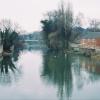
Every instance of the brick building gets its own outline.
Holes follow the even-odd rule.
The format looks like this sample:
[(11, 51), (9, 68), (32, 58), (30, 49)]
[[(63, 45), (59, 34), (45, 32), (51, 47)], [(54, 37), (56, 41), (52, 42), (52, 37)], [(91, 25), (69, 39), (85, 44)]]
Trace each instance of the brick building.
[(100, 48), (100, 32), (88, 32), (88, 33), (82, 36), (80, 40), (80, 47), (87, 48)]

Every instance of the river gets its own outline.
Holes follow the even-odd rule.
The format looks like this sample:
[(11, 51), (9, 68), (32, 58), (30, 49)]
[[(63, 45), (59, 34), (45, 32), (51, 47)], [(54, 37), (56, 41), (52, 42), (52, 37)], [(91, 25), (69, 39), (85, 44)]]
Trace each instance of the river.
[(72, 99), (72, 100), (76, 99), (81, 100), (95, 100), (100, 99), (100, 93), (99, 95), (100, 89), (100, 61), (80, 56), (76, 55), (69, 54), (65, 54), (62, 52), (51, 52), (44, 49), (39, 48), (34, 48), (29, 46), (29, 47), (23, 50), (19, 50), (14, 52), (14, 54), (10, 57), (1, 57), (0, 60), (0, 99), (5, 100), (3, 99), (12, 100), (12, 99), (19, 100), (67, 100)]

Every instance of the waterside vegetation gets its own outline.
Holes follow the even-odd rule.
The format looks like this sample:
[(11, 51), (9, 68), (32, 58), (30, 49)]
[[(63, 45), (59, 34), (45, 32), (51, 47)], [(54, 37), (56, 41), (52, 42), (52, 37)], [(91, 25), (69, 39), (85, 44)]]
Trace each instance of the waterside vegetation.
[(75, 18), (74, 16), (72, 6), (72, 4), (68, 2), (66, 5), (64, 1), (63, 3), (63, 0), (62, 0), (59, 5), (57, 10), (47, 12), (45, 15), (43, 20), (41, 20), (42, 28), (42, 32), (43, 38), (45, 42), (46, 45), (48, 46), (49, 50), (56, 51), (60, 51), (62, 50), (66, 52), (66, 53), (70, 53), (74, 54), (81, 55), (94, 58), (99, 59), (98, 54), (93, 52), (87, 52), (86, 50), (84, 51), (77, 51), (70, 49), (70, 45), (68, 44), (73, 43), (80, 44), (80, 40), (83, 35), (88, 33), (89, 32), (100, 32), (100, 20), (95, 18), (96, 19), (89, 19), (88, 21), (88, 25), (86, 29), (84, 29), (85, 23), (86, 23), (84, 15), (81, 13), (79, 13)]
[(2, 52), (3, 56), (7, 56), (12, 55), (12, 51), (15, 49), (17, 49), (21, 47), (25, 46), (25, 42), (23, 38), (20, 36), (20, 32), (18, 28), (20, 27), (16, 24), (15, 26), (15, 24), (13, 25), (11, 21), (12, 20), (4, 19), (0, 21), (0, 34), (1, 38), (0, 36), (0, 42), (3, 46), (3, 51), (2, 49), (3, 53)]

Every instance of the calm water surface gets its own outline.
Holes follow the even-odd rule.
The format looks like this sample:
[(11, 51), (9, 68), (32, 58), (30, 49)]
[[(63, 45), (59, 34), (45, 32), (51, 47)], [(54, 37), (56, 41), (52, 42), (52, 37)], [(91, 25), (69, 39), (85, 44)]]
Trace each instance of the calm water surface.
[(100, 61), (95, 60), (87, 58), (74, 55), (69, 55), (65, 54), (62, 52), (56, 53), (58, 52), (50, 52), (45, 50), (39, 49), (34, 49), (31, 47), (28, 48), (22, 51), (17, 51), (10, 57), (1, 57), (0, 60), (0, 99), (5, 99), (9, 100), (13, 99), (18, 100), (45, 100), (68, 100), (70, 99), (75, 100), (73, 99), (83, 100), (100, 99)]

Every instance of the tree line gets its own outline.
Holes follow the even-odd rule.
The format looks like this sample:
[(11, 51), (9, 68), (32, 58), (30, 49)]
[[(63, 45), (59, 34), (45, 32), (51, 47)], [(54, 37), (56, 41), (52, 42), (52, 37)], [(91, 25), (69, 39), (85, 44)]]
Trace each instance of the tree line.
[(18, 35), (21, 33), (21, 29), (19, 25), (16, 23), (13, 24), (11, 20), (6, 19), (2, 19), (0, 22), (0, 29), (1, 41), (3, 45), (3, 51), (6, 52), (10, 52), (11, 50), (11, 48), (14, 44), (14, 50), (16, 47), (17, 49), (20, 43), (19, 41), (20, 39), (23, 40), (24, 43), (24, 39)]
[[(84, 15), (81, 13), (79, 13), (76, 17), (75, 19), (73, 15), (72, 4), (68, 2), (66, 5), (62, 0), (59, 5), (57, 10), (50, 11), (46, 13), (43, 20), (41, 20), (42, 27), (42, 31), (45, 42), (49, 49), (55, 50), (64, 49), (69, 49), (69, 43), (72, 42), (76, 42), (74, 41), (79, 39), (78, 38), (82, 36), (82, 33), (83, 27), (85, 24)], [(89, 26), (86, 29), (87, 31), (98, 32), (100, 31), (100, 20), (98, 19), (89, 19), (89, 24), (88, 22)]]
[(26, 34), (23, 35), (24, 39), (27, 40), (41, 40), (42, 39), (42, 35), (40, 31), (34, 31), (34, 32)]

